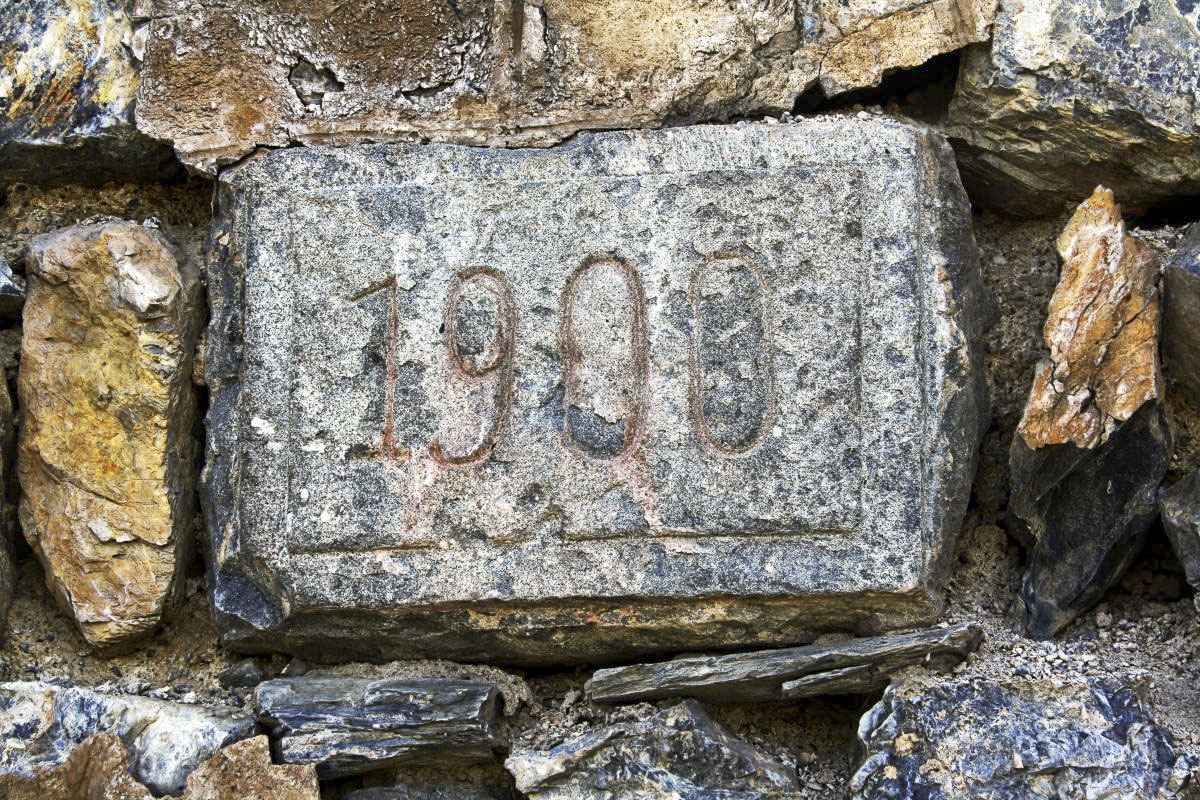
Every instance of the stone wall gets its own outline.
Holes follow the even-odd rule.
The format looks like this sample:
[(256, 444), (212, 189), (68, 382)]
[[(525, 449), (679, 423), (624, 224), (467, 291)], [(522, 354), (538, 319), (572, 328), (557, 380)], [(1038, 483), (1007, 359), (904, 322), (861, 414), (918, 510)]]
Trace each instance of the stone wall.
[(375, 0), (359, 3), (19, 0), (0, 24), (0, 609), (0, 795), (17, 797), (358, 798), (1188, 798), (1200, 790), (1200, 619), (1200, 398), (1190, 354), (1200, 349), (1200, 7), (1171, 0), (587, 0)]

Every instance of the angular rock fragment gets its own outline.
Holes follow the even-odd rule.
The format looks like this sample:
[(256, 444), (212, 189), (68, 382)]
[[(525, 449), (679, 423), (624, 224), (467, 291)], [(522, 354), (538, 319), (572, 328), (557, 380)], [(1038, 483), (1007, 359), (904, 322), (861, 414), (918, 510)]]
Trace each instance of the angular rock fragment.
[(265, 680), (266, 676), (262, 668), (255, 659), (248, 658), (239, 661), (222, 672), (218, 678), (220, 685), (225, 688), (251, 688)]
[(318, 780), (314, 769), (307, 765), (276, 765), (272, 763), (268, 739), (264, 736), (259, 736), (232, 744), (219, 750), (188, 776), (183, 800), (320, 800)]
[(1162, 523), (1176, 556), (1184, 568), (1188, 583), (1195, 589), (1200, 589), (1200, 470), (1193, 472), (1170, 487), (1161, 491), (1159, 498)]
[(966, 202), (946, 143), (930, 131), (887, 121), (824, 119), (793, 125), (706, 126), (581, 136), (566, 148), (493, 150), (442, 145), (283, 149), (223, 173), (209, 282), (212, 317), (204, 356), (212, 398), (204, 495), (212, 543), (213, 605), (227, 645), (246, 650), (283, 649), (313, 661), (433, 657), (535, 664), (601, 661), (684, 648), (789, 645), (847, 628), (863, 635), (933, 622), (943, 598), (937, 586), (966, 504), (988, 406), (978, 339), (989, 317)]
[(1089, 800), (1100, 797), (1116, 800), (1182, 800), (1186, 795), (1192, 761), (1175, 750), (1170, 735), (1153, 720), (1143, 687), (1104, 681), (1084, 683), (960, 680), (931, 686), (903, 681), (887, 689), (882, 700), (864, 715), (858, 730), (866, 755), (851, 781), (852, 800), (915, 800), (935, 797), (941, 800), (1035, 800)]
[(1050, 356), (1039, 363), (1027, 404), (1010, 452), (1012, 531), (1030, 547), (1029, 563), (1022, 590), (1027, 635), (1039, 638), (1050, 637), (1095, 602), (1120, 577), (1140, 547), (1143, 536), (1156, 514), (1156, 491), (1166, 472), (1172, 441), (1160, 402), (1164, 386), (1157, 354), (1160, 313), (1157, 262), (1151, 250), (1127, 234), (1112, 193), (1100, 187), (1077, 211), (1056, 243), (1064, 264), (1043, 332)]
[(180, 793), (191, 770), (223, 746), (254, 735), (255, 720), (233, 708), (197, 706), (150, 699), (133, 695), (104, 694), (81, 688), (34, 682), (0, 683), (0, 775), (15, 775), (28, 778), (50, 767), (62, 764), (83, 741), (95, 733), (116, 735), (129, 753), (131, 774), (157, 793)]
[(22, 490), (20, 513), (23, 531), (45, 569), (48, 584), (90, 644), (104, 649), (117, 650), (153, 632), (181, 583), (179, 569), (191, 551), (195, 497), (197, 399), (190, 378), (190, 365), (203, 312), (198, 271), (158, 232), (129, 222), (74, 227), (36, 238), (31, 248), (28, 301), (25, 308), (18, 389), (23, 420), (17, 467)]
[(1165, 303), (1162, 338), (1162, 350), (1166, 368), (1172, 380), (1195, 398), (1200, 399), (1200, 224), (1193, 224), (1188, 230), (1175, 252), (1164, 266), (1163, 273)]
[(157, 179), (180, 171), (169, 148), (138, 132), (134, 123), (134, 107), (138, 82), (138, 64), (129, 47), (138, 36), (126, 12), (126, 4), (117, 0), (7, 0), (0, 18), (0, 183), (19, 181), (38, 183), (96, 183), (116, 179)]
[(501, 743), (495, 724), (496, 689), (491, 683), (452, 679), (367, 679), (342, 676), (326, 677), (313, 675), (300, 678), (276, 679), (259, 684), (254, 693), (262, 719), (278, 742), (280, 758), (287, 763), (315, 765), (321, 778), (347, 775), (398, 765), (472, 764), (492, 760)]
[(671, 800), (675, 798), (729, 798), (733, 800), (798, 797), (800, 786), (793, 772), (734, 736), (711, 720), (697, 702), (688, 699), (643, 721), (617, 724), (577, 737), (549, 751), (515, 750), (504, 764), (515, 779), (517, 788), (532, 800), (602, 800), (615, 797), (635, 797), (645, 800)]
[(948, 133), (955, 140), (966, 183), (974, 201), (1010, 214), (1054, 214), (1101, 183), (1113, 188), (1129, 208), (1139, 209), (1169, 196), (1200, 193), (1200, 37), (1195, 4), (1173, 0), (1142, 0), (1136, 3), (1114, 3), (1104, 0), (1001, 0), (991, 45), (971, 48), (964, 57), (950, 110)]
[(944, 629), (853, 640), (831, 644), (723, 655), (680, 658), (670, 661), (597, 670), (584, 687), (594, 702), (628, 702), (686, 696), (717, 702), (765, 701), (820, 694), (869, 692), (886, 686), (892, 673), (920, 663), (935, 669), (948, 669), (978, 647), (983, 633), (978, 626), (966, 624)]
[(886, 3), (814, 0), (799, 13), (792, 3), (762, 0), (717, 3), (706, 0), (624, 0), (515, 2), (487, 0), (396, 5), (376, 1), (329, 8), (280, 0), (250, 4), (218, 1), (154, 0), (137, 114), (140, 129), (172, 143), (185, 163), (209, 172), (262, 146), (325, 144), (418, 138), (469, 144), (552, 144), (582, 129), (628, 128), (791, 110), (799, 93), (818, 83), (827, 95), (876, 84), (887, 70), (919, 65), (933, 56), (987, 39), (995, 0), (896, 0)]
[(1067, 443), (1090, 450), (1104, 444), (1114, 430), (1144, 404), (1162, 398), (1163, 382), (1157, 354), (1161, 307), (1158, 285), (1158, 261), (1153, 250), (1128, 234), (1112, 191), (1099, 187), (1080, 205), (1056, 242), (1063, 265), (1059, 283), (1051, 300), (1043, 334), (1050, 356), (1039, 362), (1025, 410), (1016, 432), (1031, 450)]

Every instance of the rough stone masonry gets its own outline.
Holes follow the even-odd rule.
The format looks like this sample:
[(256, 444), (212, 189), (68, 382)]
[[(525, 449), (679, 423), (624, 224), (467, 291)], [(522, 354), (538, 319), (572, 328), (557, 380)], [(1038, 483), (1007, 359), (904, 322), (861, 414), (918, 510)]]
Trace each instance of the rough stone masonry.
[(208, 467), (204, 481), (216, 612), (229, 646), (247, 650), (282, 648), (317, 659), (429, 656), (532, 664), (598, 660), (690, 647), (799, 642), (837, 627), (866, 633), (936, 619), (940, 562), (962, 519), (987, 406), (975, 340), (988, 316), (964, 197), (948, 146), (932, 132), (890, 122), (819, 120), (788, 126), (757, 125), (589, 135), (556, 150), (483, 151), (467, 147), (390, 145), (279, 151), (222, 175), (210, 278)]

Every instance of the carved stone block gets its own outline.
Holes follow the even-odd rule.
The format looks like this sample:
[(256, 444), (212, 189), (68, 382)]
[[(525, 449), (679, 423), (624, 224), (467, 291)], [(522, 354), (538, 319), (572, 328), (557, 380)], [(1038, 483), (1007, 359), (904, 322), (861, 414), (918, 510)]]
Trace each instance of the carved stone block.
[(397, 145), (279, 151), (223, 175), (210, 278), (213, 317), (206, 362), (212, 397), (205, 496), (214, 557), (215, 605), (229, 644), (244, 649), (282, 647), (321, 658), (433, 656), (538, 663), (610, 658), (688, 646), (799, 642), (831, 628), (869, 633), (936, 617), (938, 564), (961, 523), (987, 404), (975, 342), (986, 313), (964, 195), (948, 147), (937, 135), (893, 122), (819, 122), (590, 135), (552, 151)]

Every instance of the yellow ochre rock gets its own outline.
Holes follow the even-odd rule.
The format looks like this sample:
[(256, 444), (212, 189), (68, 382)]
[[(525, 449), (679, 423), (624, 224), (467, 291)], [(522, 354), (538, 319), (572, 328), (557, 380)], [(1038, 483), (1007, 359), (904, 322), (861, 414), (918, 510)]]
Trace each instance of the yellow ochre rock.
[(1098, 186), (1090, 198), (1079, 206), (1056, 243), (1064, 263), (1060, 281), (1051, 300), (1042, 336), (1051, 353), (1039, 363), (1018, 432), (1031, 449), (1070, 442), (1083, 449), (1103, 444), (1120, 423), (1129, 419), (1146, 401), (1162, 397), (1163, 385), (1157, 346), (1161, 315), (1158, 260), (1150, 248), (1126, 234), (1119, 207), (1110, 190)]
[(190, 552), (195, 504), (197, 401), (189, 372), (202, 315), (199, 273), (161, 233), (125, 221), (67, 228), (35, 239), (31, 247), (18, 392), (22, 418), (17, 470), (22, 490), (20, 517), (24, 533), (42, 563), (49, 586), (91, 644), (105, 650), (120, 649), (153, 632), (179, 586), (179, 569)]

